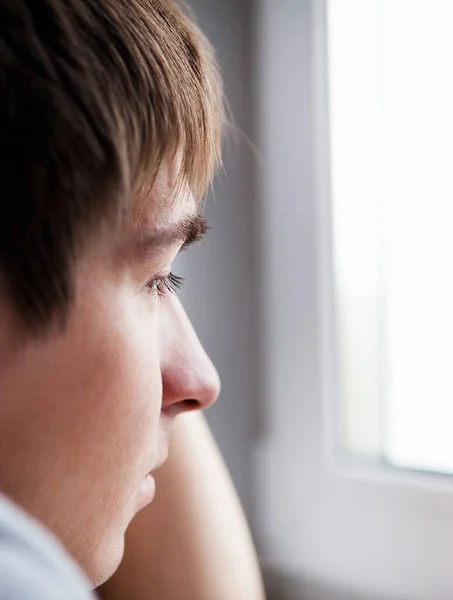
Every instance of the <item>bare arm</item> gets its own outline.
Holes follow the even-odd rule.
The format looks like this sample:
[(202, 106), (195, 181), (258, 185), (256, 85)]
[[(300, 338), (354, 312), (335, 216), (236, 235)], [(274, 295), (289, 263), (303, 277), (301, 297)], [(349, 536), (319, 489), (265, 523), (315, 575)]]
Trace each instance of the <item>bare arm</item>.
[(202, 414), (190, 413), (179, 417), (175, 423), (169, 459), (163, 468), (156, 473), (157, 493), (154, 502), (135, 517), (126, 536), (126, 547), (124, 559), (116, 574), (99, 591), (101, 598), (112, 600), (229, 600), (264, 600), (264, 593), (255, 553), (247, 525), (235, 491), (223, 461)]

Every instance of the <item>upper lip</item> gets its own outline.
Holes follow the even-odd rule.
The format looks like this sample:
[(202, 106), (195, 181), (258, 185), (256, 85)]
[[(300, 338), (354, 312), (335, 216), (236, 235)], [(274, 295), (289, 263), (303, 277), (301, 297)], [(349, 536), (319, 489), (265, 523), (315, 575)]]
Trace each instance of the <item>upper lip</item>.
[(154, 464), (152, 468), (149, 472), (149, 473), (153, 473), (154, 472), (158, 469), (163, 466), (163, 465), (166, 461), (168, 457), (168, 450), (162, 452), (159, 457), (157, 461)]
[(152, 473), (161, 467), (167, 460), (169, 453), (169, 448), (171, 427), (173, 419), (168, 417), (168, 413), (164, 412), (168, 409), (163, 409), (161, 417), (161, 434), (159, 437), (159, 441), (157, 445), (157, 450), (152, 458), (152, 466), (148, 473)]

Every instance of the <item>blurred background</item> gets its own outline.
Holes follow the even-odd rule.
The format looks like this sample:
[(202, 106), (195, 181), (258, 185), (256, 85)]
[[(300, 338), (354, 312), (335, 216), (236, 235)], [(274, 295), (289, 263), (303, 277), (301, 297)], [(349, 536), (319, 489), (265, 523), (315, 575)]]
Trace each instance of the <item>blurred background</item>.
[(218, 368), (223, 384), (220, 400), (207, 414), (242, 499), (262, 562), (270, 600), (446, 600), (453, 597), (453, 373), (452, 361), (453, 153), (453, 2), (444, 0), (190, 0), (198, 22), (216, 48), (225, 83), (226, 94), (242, 139), (226, 144), (224, 173), (218, 178), (205, 210), (214, 230), (203, 246), (179, 257), (176, 271), (190, 279), (182, 300), (204, 344)]

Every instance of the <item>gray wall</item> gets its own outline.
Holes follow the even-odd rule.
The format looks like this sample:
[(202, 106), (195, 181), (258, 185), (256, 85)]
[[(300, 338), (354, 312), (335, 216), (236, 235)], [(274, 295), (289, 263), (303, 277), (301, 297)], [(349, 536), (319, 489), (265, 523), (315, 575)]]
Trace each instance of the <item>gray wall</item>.
[[(215, 184), (215, 197), (209, 196), (206, 214), (214, 230), (202, 246), (182, 255), (178, 260), (176, 271), (188, 277), (188, 289), (182, 295), (182, 301), (201, 339), (219, 371), (222, 381), (222, 391), (218, 403), (209, 410), (207, 415), (230, 469), (249, 518), (252, 518), (252, 478), (250, 441), (253, 433), (256, 396), (254, 352), (254, 318), (253, 217), (253, 154), (247, 142), (231, 142), (226, 149), (224, 160), (225, 172)], [(249, 62), (250, 28), (249, 2), (242, 0), (194, 0), (190, 2), (201, 27), (216, 48), (224, 80), (226, 94), (237, 126), (246, 134), (250, 134), (251, 108), (251, 90)]]

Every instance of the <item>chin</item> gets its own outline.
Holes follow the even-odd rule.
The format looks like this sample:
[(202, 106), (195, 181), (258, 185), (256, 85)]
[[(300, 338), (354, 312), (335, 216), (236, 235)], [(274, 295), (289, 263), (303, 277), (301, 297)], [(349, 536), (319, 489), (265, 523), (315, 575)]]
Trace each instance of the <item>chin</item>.
[(91, 568), (86, 572), (95, 589), (107, 581), (115, 572), (118, 568), (122, 560), (124, 554), (125, 542), (124, 534), (120, 535), (108, 544), (102, 544), (93, 560), (91, 564)]

